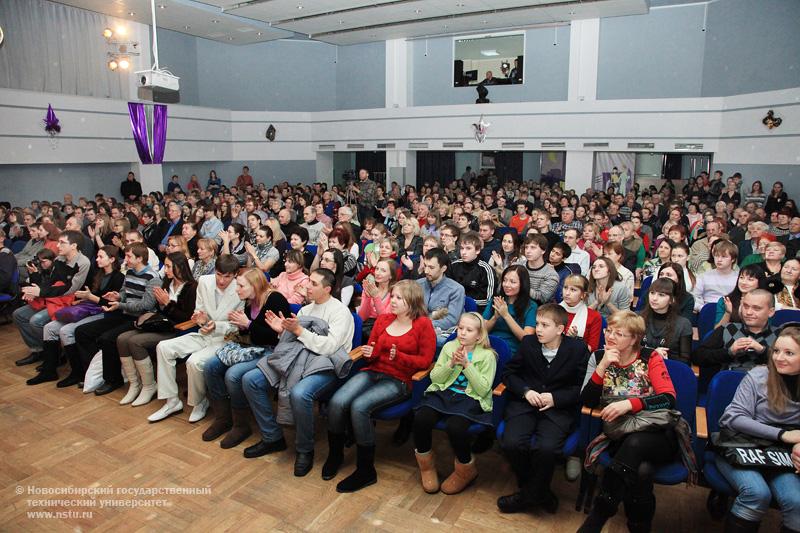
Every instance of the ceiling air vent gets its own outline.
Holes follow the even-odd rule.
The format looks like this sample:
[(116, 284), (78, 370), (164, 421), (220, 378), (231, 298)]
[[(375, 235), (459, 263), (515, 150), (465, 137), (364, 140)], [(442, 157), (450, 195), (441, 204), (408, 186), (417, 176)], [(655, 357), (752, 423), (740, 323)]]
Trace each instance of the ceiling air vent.
[(416, 142), (412, 142), (410, 143), (409, 144), (409, 149), (427, 149), (428, 147), (428, 143)]
[(397, 146), (396, 145), (395, 143), (378, 143), (377, 146), (378, 149), (393, 149)]
[(606, 143), (600, 142), (592, 142), (588, 143), (583, 143), (583, 147), (586, 148), (605, 148), (609, 147), (609, 143), (605, 142)]
[(674, 148), (675, 150), (686, 151), (695, 151), (703, 149), (703, 143), (675, 143)]
[(501, 143), (501, 148), (514, 149), (516, 148), (521, 149), (525, 146), (524, 142), (505, 142)]
[(463, 148), (463, 142), (445, 142), (442, 144), (443, 148)]
[(628, 143), (627, 145), (628, 149), (645, 149), (649, 150), (654, 149), (654, 143)]
[(365, 145), (363, 144), (358, 144), (348, 143), (347, 145), (347, 149), (364, 149)]
[(542, 148), (563, 148), (565, 147), (565, 143), (563, 142), (542, 142), (541, 145)]
[(319, 150), (334, 150), (336, 145), (334, 144), (321, 144), (317, 146)]

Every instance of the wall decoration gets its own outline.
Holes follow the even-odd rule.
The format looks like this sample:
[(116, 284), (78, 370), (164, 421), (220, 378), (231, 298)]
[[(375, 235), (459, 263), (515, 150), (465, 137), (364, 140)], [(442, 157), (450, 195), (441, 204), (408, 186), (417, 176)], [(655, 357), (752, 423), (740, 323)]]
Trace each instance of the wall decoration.
[(60, 122), (55, 113), (52, 107), (52, 105), (48, 104), (48, 109), (45, 117), (43, 121), (45, 131), (48, 135), (51, 148), (55, 150), (58, 144), (57, 137), (61, 130)]
[(274, 125), (270, 124), (266, 131), (265, 136), (272, 143), (275, 139), (277, 131)]
[(595, 152), (593, 179), (593, 188), (597, 190), (607, 191), (609, 187), (613, 187), (615, 192), (625, 195), (629, 192), (633, 191), (634, 179), (635, 157), (635, 152)]
[(762, 124), (764, 124), (767, 128), (771, 130), (780, 126), (782, 122), (782, 119), (774, 116), (774, 110), (769, 110), (766, 115), (762, 120)]
[(134, 140), (140, 160), (144, 164), (162, 164), (165, 151), (167, 127), (167, 106), (158, 104), (153, 105), (129, 102), (128, 106)]
[(479, 123), (473, 123), (472, 126), (474, 133), (475, 139), (480, 143), (484, 143), (488, 129), (491, 125), (491, 123), (485, 122), (482, 114), (478, 122)]

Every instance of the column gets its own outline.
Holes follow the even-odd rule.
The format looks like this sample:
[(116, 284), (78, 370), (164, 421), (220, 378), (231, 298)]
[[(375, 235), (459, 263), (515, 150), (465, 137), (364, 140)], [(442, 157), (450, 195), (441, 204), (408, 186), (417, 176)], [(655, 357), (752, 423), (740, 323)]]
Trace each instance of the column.
[(394, 150), (386, 150), (386, 184), (387, 190), (392, 181), (398, 182), (401, 186), (407, 184), (416, 185), (416, 151)]
[(570, 48), (568, 94), (568, 101), (577, 101), (596, 100), (599, 41), (599, 33), (600, 19), (572, 20), (570, 28)]
[(385, 68), (385, 107), (390, 108), (398, 108), (407, 107), (408, 103), (408, 62), (407, 41), (404, 39), (392, 39), (386, 41)]
[(334, 152), (326, 152), (316, 151), (316, 181), (326, 183), (330, 188), (334, 183)]
[(585, 192), (587, 188), (592, 188), (592, 179), (594, 168), (594, 151), (576, 151), (570, 150), (566, 152), (565, 161), (565, 189), (573, 189), (579, 195)]
[(141, 184), (143, 194), (147, 194), (154, 191), (164, 191), (164, 184), (163, 173), (161, 164), (152, 164), (146, 165), (139, 162), (131, 163), (131, 170), (136, 176), (136, 178)]

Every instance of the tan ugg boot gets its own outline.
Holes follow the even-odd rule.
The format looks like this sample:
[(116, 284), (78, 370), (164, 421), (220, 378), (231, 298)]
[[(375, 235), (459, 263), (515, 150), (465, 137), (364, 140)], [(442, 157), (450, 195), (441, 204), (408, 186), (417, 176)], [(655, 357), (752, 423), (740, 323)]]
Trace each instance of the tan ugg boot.
[(474, 458), (472, 456), (469, 463), (464, 464), (455, 459), (455, 467), (453, 472), (441, 485), (441, 491), (446, 494), (451, 495), (460, 493), (476, 479), (478, 474)]
[(424, 453), (420, 453), (415, 450), (415, 455), (420, 471), (422, 485), (425, 492), (432, 494), (438, 492), (440, 489), (440, 485), (435, 465), (435, 457), (432, 449), (428, 452)]

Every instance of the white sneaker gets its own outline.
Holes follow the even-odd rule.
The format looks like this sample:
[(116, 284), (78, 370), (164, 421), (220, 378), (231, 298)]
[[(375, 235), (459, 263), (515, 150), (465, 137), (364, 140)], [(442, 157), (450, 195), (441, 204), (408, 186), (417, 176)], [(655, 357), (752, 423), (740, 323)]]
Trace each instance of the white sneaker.
[(206, 415), (209, 405), (208, 399), (204, 398), (199, 404), (194, 407), (189, 417), (189, 422), (194, 423), (199, 421), (203, 419)]
[(577, 480), (581, 473), (582, 465), (580, 459), (577, 457), (572, 456), (567, 458), (565, 473), (566, 475), (566, 479), (571, 482)]
[(152, 423), (154, 422), (158, 422), (174, 414), (181, 412), (183, 409), (183, 403), (176, 397), (169, 398), (162, 408), (157, 411), (148, 417), (148, 421)]

